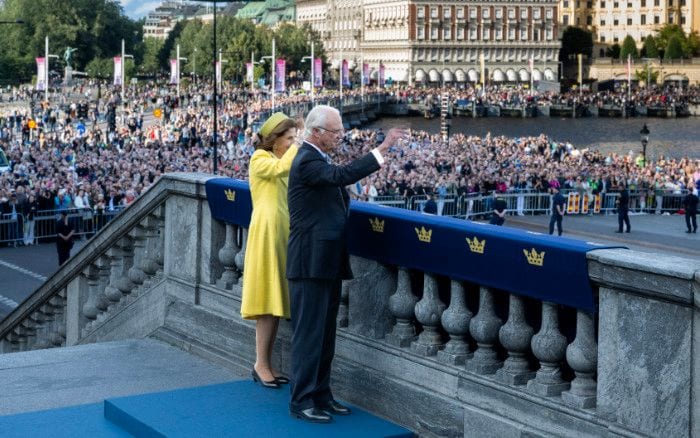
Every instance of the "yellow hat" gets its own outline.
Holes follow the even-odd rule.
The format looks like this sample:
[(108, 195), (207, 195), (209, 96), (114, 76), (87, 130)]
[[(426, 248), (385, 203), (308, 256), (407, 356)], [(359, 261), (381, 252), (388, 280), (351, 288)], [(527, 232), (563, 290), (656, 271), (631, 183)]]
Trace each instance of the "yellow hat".
[(281, 112), (276, 112), (270, 116), (260, 129), (259, 134), (264, 138), (271, 134), (278, 125), (288, 119), (290, 118)]

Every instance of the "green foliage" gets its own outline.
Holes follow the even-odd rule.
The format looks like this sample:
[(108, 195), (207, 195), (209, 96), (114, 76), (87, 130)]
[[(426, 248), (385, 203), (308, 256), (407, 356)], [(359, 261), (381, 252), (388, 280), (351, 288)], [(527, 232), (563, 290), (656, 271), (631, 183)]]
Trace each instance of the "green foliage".
[(160, 62), (159, 56), (164, 45), (164, 41), (160, 39), (150, 37), (146, 37), (141, 45), (143, 49), (141, 57), (141, 62), (139, 65), (139, 72), (143, 75), (154, 76), (161, 72), (163, 68)]
[(606, 49), (606, 56), (611, 58), (618, 59), (620, 58), (621, 48), (619, 44), (615, 43), (610, 47)]
[(681, 38), (677, 35), (673, 35), (669, 40), (664, 53), (664, 59), (669, 60), (681, 58), (684, 56), (683, 47)]
[[(667, 50), (672, 40), (677, 39), (681, 47), (681, 55), (679, 56), (675, 46), (673, 49), (672, 58), (668, 58), (664, 52), (664, 59), (676, 59), (683, 57), (688, 58), (700, 54), (700, 37), (696, 31), (686, 35), (682, 28), (678, 25), (674, 24), (668, 24), (658, 30), (655, 40), (658, 51), (663, 51)], [(678, 45), (674, 42), (674, 46)]]
[(140, 38), (140, 27), (126, 16), (117, 0), (81, 0), (61, 1), (39, 0), (6, 0), (0, 3), (0, 20), (24, 20), (24, 25), (2, 25), (3, 37), (0, 41), (0, 62), (3, 66), (3, 79), (9, 79), (16, 83), (30, 80), (32, 74), (35, 70), (34, 58), (44, 53), (44, 40), (48, 35), (50, 44), (50, 52), (59, 56), (59, 60), (51, 60), (50, 69), (60, 71), (64, 68), (63, 53), (67, 46), (79, 49), (73, 55), (73, 67), (79, 71), (84, 70), (90, 61), (96, 58), (109, 58), (121, 52), (121, 39), (125, 38), (128, 51), (132, 49)]
[(633, 58), (638, 58), (639, 56), (637, 49), (635, 40), (628, 34), (624, 39), (621, 49), (620, 56), (621, 58), (626, 60), (629, 54)]
[(85, 71), (89, 77), (94, 78), (108, 78), (112, 77), (113, 73), (114, 62), (112, 58), (95, 58), (89, 62), (85, 69)]
[(568, 26), (562, 36), (562, 45), (559, 58), (563, 62), (571, 64), (576, 62), (575, 55), (581, 53), (589, 57), (592, 55), (593, 39), (592, 33), (578, 27)]
[(648, 35), (645, 39), (642, 51), (643, 51), (643, 56), (649, 58), (659, 58), (659, 52), (656, 39), (652, 35)]
[(660, 72), (654, 69), (649, 65), (645, 65), (641, 70), (635, 70), (635, 79), (641, 82), (647, 83), (647, 86), (657, 83), (657, 80), (659, 76)]

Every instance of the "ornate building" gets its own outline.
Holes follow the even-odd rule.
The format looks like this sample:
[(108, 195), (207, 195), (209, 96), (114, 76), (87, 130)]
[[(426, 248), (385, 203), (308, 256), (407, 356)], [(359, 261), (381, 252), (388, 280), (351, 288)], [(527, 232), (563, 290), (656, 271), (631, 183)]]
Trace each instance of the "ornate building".
[(333, 68), (338, 68), (339, 59), (348, 59), (358, 67), (362, 60), (370, 65), (372, 77), (376, 78), (379, 62), (386, 67), (385, 77), (400, 82), (480, 82), (482, 55), (486, 82), (528, 82), (531, 70), (535, 80), (546, 79), (556, 80), (558, 75), (559, 31), (557, 21), (557, 0), (535, 0), (515, 2), (511, 0), (434, 1), (406, 0), (389, 1), (383, 0), (297, 0), (297, 23), (308, 23), (323, 34), (325, 47)]
[(631, 35), (640, 47), (644, 38), (666, 24), (678, 24), (687, 33), (700, 30), (700, 1), (696, 0), (560, 0), (560, 21), (562, 28), (571, 25), (584, 28), (594, 33), (594, 42), (599, 46), (605, 46), (617, 43), (621, 44), (627, 35)]

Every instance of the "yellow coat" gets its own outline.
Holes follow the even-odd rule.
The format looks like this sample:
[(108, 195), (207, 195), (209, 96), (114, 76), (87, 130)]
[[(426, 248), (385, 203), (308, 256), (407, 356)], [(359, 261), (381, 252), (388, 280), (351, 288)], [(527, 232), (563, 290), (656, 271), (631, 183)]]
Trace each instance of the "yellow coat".
[(245, 254), (241, 314), (243, 318), (254, 319), (263, 315), (270, 315), (290, 319), (289, 293), (286, 272), (287, 245), (289, 237), (289, 214), (287, 200), (288, 177), (292, 162), (298, 151), (297, 145), (292, 145), (280, 160), (270, 151), (256, 150), (251, 158), (249, 166), (249, 179), (253, 208)]

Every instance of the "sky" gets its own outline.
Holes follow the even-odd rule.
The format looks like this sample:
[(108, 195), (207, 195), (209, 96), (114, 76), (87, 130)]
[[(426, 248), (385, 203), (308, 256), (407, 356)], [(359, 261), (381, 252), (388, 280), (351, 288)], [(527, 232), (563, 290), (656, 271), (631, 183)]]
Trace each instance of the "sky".
[(127, 16), (133, 19), (138, 19), (143, 17), (153, 10), (159, 5), (161, 4), (161, 0), (120, 0), (120, 4), (121, 3)]

